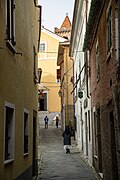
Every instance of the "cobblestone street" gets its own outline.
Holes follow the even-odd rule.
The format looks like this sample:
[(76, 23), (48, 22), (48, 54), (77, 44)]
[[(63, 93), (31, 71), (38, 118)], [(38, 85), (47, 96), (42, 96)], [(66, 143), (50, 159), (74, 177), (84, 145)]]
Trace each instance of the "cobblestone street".
[(39, 143), (39, 149), (38, 147), (39, 155), (39, 161), (38, 159), (39, 164), (38, 175), (37, 180), (42, 179), (46, 179), (44, 180), (51, 179), (60, 180), (73, 179), (80, 180), (78, 179), (90, 180), (94, 180), (99, 179), (93, 169), (93, 168), (83, 161), (83, 158), (81, 158), (81, 153), (79, 152), (74, 140), (72, 138), (72, 147), (71, 152), (70, 154), (66, 154), (63, 148), (62, 139), (62, 135), (61, 137), (62, 132), (60, 128), (56, 128), (55, 126), (49, 126), (49, 128), (48, 129), (44, 129), (44, 126), (41, 126), (40, 130), (39, 128), (39, 138), (40, 136)]

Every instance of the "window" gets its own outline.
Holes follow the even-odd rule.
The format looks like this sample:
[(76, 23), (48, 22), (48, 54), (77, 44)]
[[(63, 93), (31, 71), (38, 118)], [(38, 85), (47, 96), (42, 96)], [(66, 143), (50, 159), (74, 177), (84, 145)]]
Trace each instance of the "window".
[(116, 59), (118, 63), (118, 66), (120, 64), (119, 57), (119, 45), (120, 47), (119, 42), (119, 33), (118, 22), (119, 22), (118, 19), (119, 13), (118, 9), (119, 11), (118, 6), (118, 2), (117, 2), (115, 10), (115, 49)]
[(11, 49), (14, 49), (15, 44), (16, 46), (15, 37), (15, 0), (7, 0), (7, 25), (6, 29), (7, 37), (7, 41), (6, 43), (9, 48), (11, 47)]
[(112, 9), (111, 5), (108, 12), (107, 21), (107, 52), (109, 52), (111, 48), (112, 44)]
[(40, 52), (41, 51), (45, 51), (45, 43), (41, 43), (39, 47)]
[(56, 70), (57, 72), (57, 78), (56, 82), (59, 83), (60, 83), (61, 79), (61, 68)]
[(11, 161), (12, 159), (13, 161), (14, 155), (14, 106), (12, 104), (8, 103), (6, 103), (5, 106), (5, 132), (4, 147), (4, 160), (7, 162)]
[(28, 153), (28, 112), (26, 109), (24, 112), (24, 154)]
[(101, 79), (100, 78), (100, 63), (99, 60), (100, 62), (99, 54), (99, 50), (98, 41), (96, 44), (96, 70), (97, 80)]

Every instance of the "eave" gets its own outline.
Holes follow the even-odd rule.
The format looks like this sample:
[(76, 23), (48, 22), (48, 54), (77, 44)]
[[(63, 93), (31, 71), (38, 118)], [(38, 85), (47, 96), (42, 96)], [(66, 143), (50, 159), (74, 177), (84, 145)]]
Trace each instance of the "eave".
[(59, 43), (58, 54), (57, 61), (57, 65), (60, 66), (60, 65), (64, 60), (64, 47), (66, 47), (70, 46), (70, 41), (65, 41), (67, 42), (61, 42)]
[(85, 49), (90, 50), (94, 40), (95, 35), (97, 30), (100, 17), (103, 7), (103, 5), (105, 1), (106, 0), (92, 0), (91, 3), (90, 11), (89, 13), (89, 17), (88, 19), (86, 31), (84, 41), (83, 47), (83, 51), (87, 50)]

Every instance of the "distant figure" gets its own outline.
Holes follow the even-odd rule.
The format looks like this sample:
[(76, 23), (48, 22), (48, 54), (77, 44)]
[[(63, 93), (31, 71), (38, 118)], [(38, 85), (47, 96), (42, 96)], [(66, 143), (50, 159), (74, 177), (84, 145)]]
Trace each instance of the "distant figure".
[(66, 151), (66, 153), (70, 153), (71, 141), (71, 133), (70, 129), (68, 125), (66, 125), (65, 128), (64, 132), (62, 134), (63, 138), (63, 142), (64, 148)]
[(45, 125), (45, 130), (47, 128), (48, 130), (48, 122), (49, 120), (47, 116), (46, 115), (44, 119)]
[(57, 115), (56, 118), (56, 127), (58, 128), (59, 119)]

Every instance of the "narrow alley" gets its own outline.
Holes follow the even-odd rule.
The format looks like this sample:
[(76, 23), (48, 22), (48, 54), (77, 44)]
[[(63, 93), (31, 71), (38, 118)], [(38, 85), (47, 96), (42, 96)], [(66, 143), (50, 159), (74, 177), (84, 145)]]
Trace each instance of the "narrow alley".
[(74, 140), (72, 138), (72, 147), (71, 152), (70, 154), (66, 154), (63, 148), (62, 137), (62, 131), (61, 129), (51, 125), (48, 129), (44, 129), (44, 126), (40, 126), (39, 133), (39, 143), (38, 154), (39, 152), (38, 160), (39, 164), (38, 171), (38, 175), (37, 180), (42, 179), (53, 179), (57, 180), (58, 179), (62, 180), (71, 179), (82, 180), (80, 179), (93, 180), (98, 179), (98, 178), (93, 169), (86, 163), (82, 160), (80, 153), (76, 145)]

